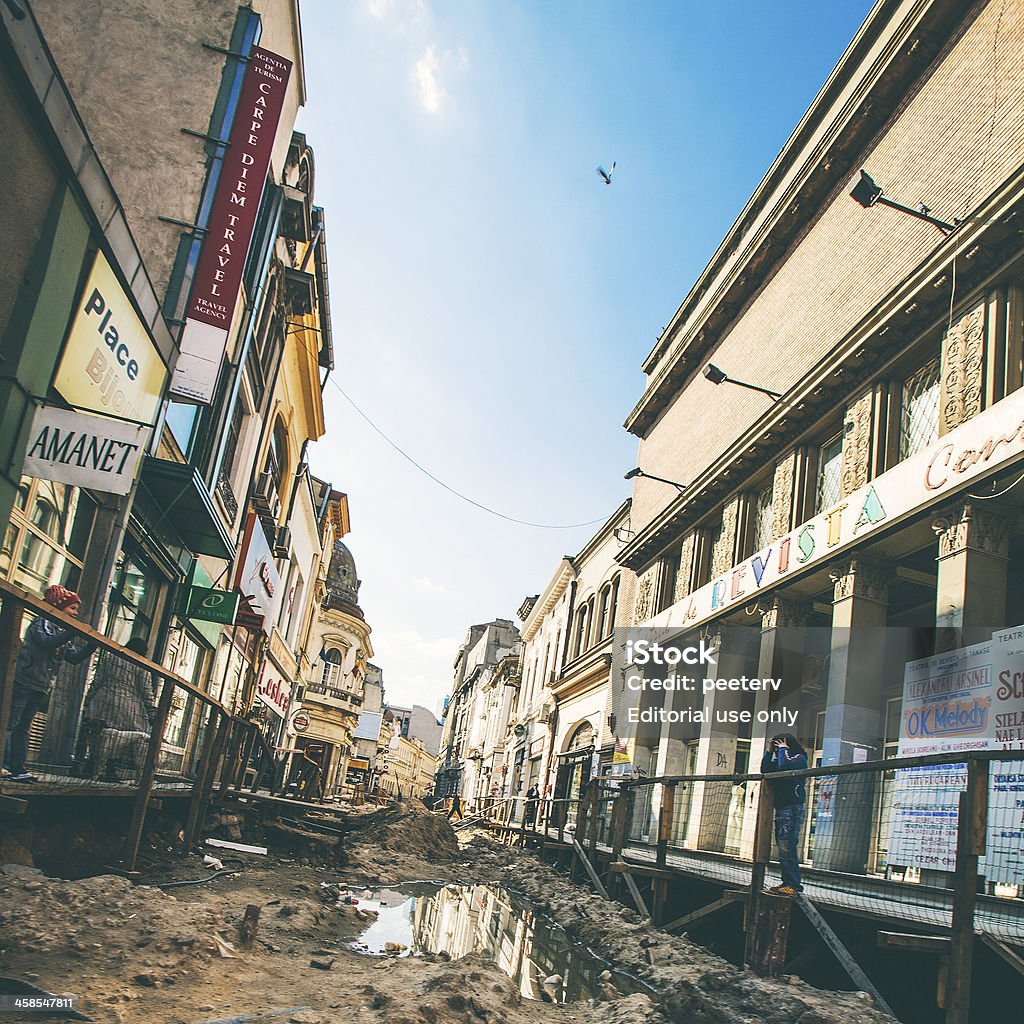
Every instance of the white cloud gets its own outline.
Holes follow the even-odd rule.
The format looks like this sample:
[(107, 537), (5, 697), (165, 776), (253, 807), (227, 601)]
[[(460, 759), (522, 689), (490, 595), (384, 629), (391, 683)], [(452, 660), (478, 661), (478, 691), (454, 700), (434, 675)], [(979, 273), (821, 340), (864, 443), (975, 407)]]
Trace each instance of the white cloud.
[(433, 45), (427, 47), (416, 63), (413, 76), (418, 90), (418, 96), (421, 106), (430, 113), (438, 113), (447, 95), (446, 91), (438, 80), (437, 73), (440, 68), (440, 62)]
[(438, 594), (446, 594), (450, 592), (444, 584), (436, 583), (429, 577), (424, 577), (417, 577), (412, 579), (412, 586), (416, 589), (429, 593)]

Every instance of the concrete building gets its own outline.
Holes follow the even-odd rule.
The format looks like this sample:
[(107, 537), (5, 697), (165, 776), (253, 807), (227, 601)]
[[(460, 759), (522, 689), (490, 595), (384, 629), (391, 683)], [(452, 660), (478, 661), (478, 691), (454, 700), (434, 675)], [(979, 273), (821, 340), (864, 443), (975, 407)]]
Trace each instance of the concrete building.
[(428, 708), (415, 704), (409, 708), (388, 704), (388, 708), (400, 726), (400, 730), (404, 736), (421, 740), (428, 751), (436, 757), (439, 753), (443, 729), (442, 725)]
[(475, 788), (480, 772), (477, 758), (469, 759), (468, 737), (473, 724), (477, 698), (477, 686), (485, 670), (494, 669), (500, 660), (513, 650), (519, 633), (511, 621), (496, 618), (493, 622), (471, 626), (464, 642), (460, 647), (454, 663), (454, 676), (452, 693), (446, 705), (435, 792), (438, 797), (447, 797), (459, 791), (464, 797)]
[(321, 652), (312, 660), (301, 706), (310, 716), (311, 724), (306, 734), (295, 741), (301, 747), (315, 742), (321, 749), (323, 759), (322, 768), (327, 796), (335, 792), (346, 782), (347, 762), (354, 749), (354, 736), (364, 699), (364, 680), (373, 651), (370, 639), (371, 630), (358, 603), (359, 581), (354, 558), (341, 538), (334, 540), (325, 579), (324, 595), (311, 630), (308, 649)]
[(626, 501), (573, 559), (575, 591), (564, 661), (555, 668), (550, 690), (555, 702), (551, 769), (554, 799), (575, 801), (593, 773), (606, 774), (612, 767), (617, 723), (614, 712), (613, 689), (623, 686), (622, 677), (612, 680), (614, 629), (620, 606), (628, 608), (633, 598), (635, 576), (615, 560), (628, 535), (630, 520), (630, 501)]
[(426, 750), (421, 740), (407, 738), (396, 728), (388, 746), (387, 769), (381, 777), (381, 789), (387, 795), (394, 798), (422, 797), (432, 791), (437, 767), (437, 758)]
[[(156, 8), (89, 2), (71, 5), (41, 0), (2, 9), (4, 123), (24, 153), (8, 182), (2, 220), (6, 236), (20, 239), (6, 258), (0, 325), (5, 362), (12, 368), (0, 439), (7, 452), (0, 507), (7, 524), (1, 573), (38, 594), (55, 581), (81, 590), (82, 617), (120, 643), (141, 636), (152, 656), (201, 688), (220, 693), (242, 714), (256, 706), (270, 744), (283, 741), (290, 689), (298, 679), (307, 592), (318, 558), (316, 513), (302, 463), (305, 444), (324, 433), (321, 389), (333, 363), (323, 213), (313, 205), (313, 158), (305, 139), (291, 130), (305, 96), (298, 6), (294, 0), (264, 0), (244, 8), (222, 0), (202, 5), (175, 0)], [(112, 412), (141, 426), (138, 464), (122, 490), (110, 481), (79, 482), (21, 475), (31, 411), (26, 396), (46, 396), (48, 406), (81, 423), (112, 423), (89, 414)], [(46, 720), (37, 719), (32, 756), (55, 767), (70, 765), (86, 673), (63, 672)], [(189, 609), (192, 592), (225, 581), (243, 596), (244, 624), (226, 629)], [(193, 702), (179, 694), (167, 734), (164, 767), (184, 769), (199, 726)], [(100, 301), (121, 342), (116, 366), (96, 343)], [(240, 582), (246, 570), (262, 567), (262, 592)], [(219, 326), (197, 325), (200, 305)], [(233, 235), (214, 248), (226, 217)], [(261, 636), (271, 643), (266, 661), (260, 656)], [(109, 60), (114, 53), (132, 53), (131, 62)], [(139, 97), (157, 95), (167, 101), (140, 104)]]
[[(1020, 159), (1024, 146), (1024, 7), (1000, 3), (877, 4), (643, 364), (648, 384), (625, 424), (639, 439), (638, 467), (682, 486), (636, 475), (631, 516), (632, 538), (617, 557), (638, 576), (635, 598), (621, 620), (668, 630), (682, 644), (711, 641), (718, 649), (717, 675), (782, 678), (778, 694), (717, 692), (696, 703), (710, 721), (636, 732), (634, 766), (654, 774), (741, 772), (758, 765), (769, 725), (755, 719), (788, 708), (798, 715), (793, 731), (819, 764), (882, 758), (907, 741), (906, 663), (990, 638), (994, 630), (1024, 622), (1024, 595), (1010, 583), (1024, 572), (1020, 475), (1024, 456), (1022, 366), (1024, 247), (1015, 226), (1024, 212)], [(841, 844), (808, 819), (802, 852), (818, 867), (883, 871), (886, 864), (885, 792), (861, 799), (862, 816), (847, 815)], [(709, 850), (726, 850), (725, 810), (694, 787), (690, 807), (676, 809), (677, 840)], [(872, 179), (895, 201), (927, 203), (940, 225), (880, 204)], [(753, 714), (746, 724), (715, 724), (718, 711)], [(729, 377), (779, 393), (778, 400), (729, 383)], [(664, 706), (686, 711), (692, 696), (676, 693)]]

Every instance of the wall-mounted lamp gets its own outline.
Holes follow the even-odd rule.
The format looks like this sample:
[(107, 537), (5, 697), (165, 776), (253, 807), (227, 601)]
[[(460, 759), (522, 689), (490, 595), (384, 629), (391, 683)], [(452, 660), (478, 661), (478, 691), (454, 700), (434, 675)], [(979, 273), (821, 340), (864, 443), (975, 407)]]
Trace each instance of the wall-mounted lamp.
[(703, 376), (716, 386), (725, 383), (729, 383), (762, 393), (777, 401), (782, 397), (780, 393), (757, 385), (751, 384), (732, 378), (724, 371), (710, 362), (704, 369)]
[(956, 229), (957, 224), (945, 222), (930, 215), (930, 208), (923, 204), (917, 209), (891, 200), (884, 196), (883, 188), (878, 185), (865, 170), (861, 169), (860, 173), (861, 177), (850, 193), (851, 197), (863, 207), (868, 208), (878, 204), (890, 207), (924, 221), (940, 229), (945, 235)]
[(624, 474), (624, 479), (629, 480), (638, 477), (642, 477), (654, 480), (676, 487), (682, 493), (686, 491), (687, 485), (645, 472), (641, 468), (637, 467)]

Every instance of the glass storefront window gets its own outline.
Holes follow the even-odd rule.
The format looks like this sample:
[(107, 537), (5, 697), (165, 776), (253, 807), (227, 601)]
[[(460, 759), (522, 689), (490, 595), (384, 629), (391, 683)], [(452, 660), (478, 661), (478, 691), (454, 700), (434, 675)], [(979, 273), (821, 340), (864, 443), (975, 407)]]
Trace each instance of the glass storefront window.
[(0, 574), (18, 586), (40, 596), (50, 584), (58, 583), (76, 590), (81, 580), (84, 559), (96, 517), (96, 504), (85, 491), (65, 484), (25, 477), (21, 482), (10, 520), (5, 532), (0, 560)]
[(163, 579), (146, 561), (130, 550), (124, 550), (117, 561), (112, 589), (107, 633), (116, 642), (124, 644), (133, 636), (142, 636), (150, 640), (157, 613)]
[(907, 378), (902, 389), (900, 447), (900, 459), (904, 460), (933, 443), (938, 437), (940, 391), (940, 359), (936, 357)]
[(817, 511), (823, 511), (838, 504), (841, 496), (841, 478), (843, 443), (843, 435), (840, 433), (824, 444), (820, 449), (817, 497)]

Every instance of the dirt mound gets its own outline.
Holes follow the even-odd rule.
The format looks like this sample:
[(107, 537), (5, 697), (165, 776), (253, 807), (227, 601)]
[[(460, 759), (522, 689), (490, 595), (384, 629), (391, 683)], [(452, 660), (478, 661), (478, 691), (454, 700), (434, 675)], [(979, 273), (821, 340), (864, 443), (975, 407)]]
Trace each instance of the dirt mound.
[(380, 854), (418, 858), (431, 862), (449, 861), (458, 856), (460, 851), (457, 838), (445, 816), (429, 812), (419, 801), (411, 801), (402, 805), (396, 817), (391, 817), (352, 834), (352, 842), (360, 848), (360, 854), (368, 852), (379, 858)]

